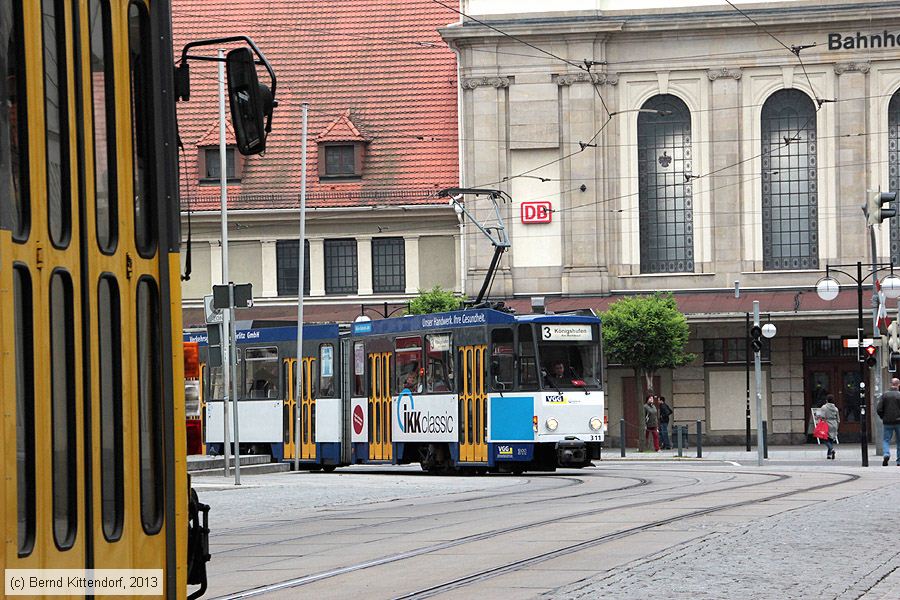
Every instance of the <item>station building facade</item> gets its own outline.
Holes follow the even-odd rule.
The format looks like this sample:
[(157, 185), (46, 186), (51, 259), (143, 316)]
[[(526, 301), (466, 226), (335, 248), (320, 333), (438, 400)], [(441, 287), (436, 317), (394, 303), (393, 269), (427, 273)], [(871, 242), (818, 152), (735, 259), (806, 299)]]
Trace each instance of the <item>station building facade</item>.
[[(862, 207), (868, 190), (900, 189), (898, 147), (900, 125), (900, 7), (888, 3), (832, 0), (738, 3), (741, 12), (721, 3), (581, 0), (516, 5), (492, 0), (462, 1), (463, 19), (440, 30), (459, 60), (461, 173), (463, 187), (500, 187), (512, 196), (503, 214), (512, 239), (491, 292), (524, 307), (529, 296), (544, 296), (549, 310), (589, 306), (601, 310), (623, 295), (671, 291), (690, 321), (693, 364), (660, 374), (655, 386), (674, 406), (677, 425), (702, 421), (709, 443), (743, 443), (747, 400), (746, 315), (755, 299), (779, 331), (764, 352), (763, 409), (773, 443), (801, 443), (807, 439), (810, 409), (830, 393), (841, 410), (843, 442), (860, 435), (859, 370), (855, 350), (843, 348), (841, 339), (856, 336), (857, 284), (838, 274), (845, 287), (836, 300), (827, 303), (816, 296), (815, 285), (829, 266), (872, 262)], [(610, 435), (616, 439), (619, 419), (625, 417), (631, 442), (641, 429), (634, 373), (611, 364), (608, 373)], [(464, 274), (467, 293), (477, 291), (491, 258), (491, 249), (476, 231), (466, 231)], [(876, 228), (878, 262), (899, 262), (900, 245), (898, 218)], [(525, 204), (537, 202), (551, 207), (549, 222), (527, 223)], [(864, 284), (867, 338), (872, 332), (870, 277)], [(474, 202), (469, 207), (487, 218), (490, 206)]]

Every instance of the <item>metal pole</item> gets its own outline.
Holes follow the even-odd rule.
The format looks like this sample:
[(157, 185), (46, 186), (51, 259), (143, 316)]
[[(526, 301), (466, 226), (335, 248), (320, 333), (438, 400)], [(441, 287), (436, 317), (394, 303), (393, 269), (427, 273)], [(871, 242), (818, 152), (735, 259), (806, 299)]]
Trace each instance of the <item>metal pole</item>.
[(296, 367), (295, 388), (294, 392), (295, 404), (295, 433), (294, 470), (299, 471), (299, 458), (301, 443), (301, 398), (303, 367), (302, 369), (303, 325), (305, 262), (305, 219), (306, 197), (307, 151), (308, 103), (303, 102), (302, 107), (302, 133), (301, 166), (300, 224), (298, 262), (298, 293)]
[[(860, 380), (859, 393), (860, 425), (861, 431), (860, 436), (861, 458), (861, 463), (864, 468), (868, 466), (866, 402), (866, 366), (865, 362), (859, 362), (859, 376)], [(864, 328), (863, 319), (862, 263), (858, 260), (857, 265), (857, 279), (858, 321), (858, 330)], [(858, 357), (861, 350), (857, 349)]]
[(745, 342), (746, 350), (745, 357), (746, 395), (746, 416), (745, 420), (746, 428), (746, 451), (751, 452), (751, 416), (750, 393), (750, 356), (751, 352), (750, 339), (750, 313), (745, 313), (746, 320), (745, 337)]
[(767, 420), (762, 421), (762, 430), (763, 452), (763, 457), (768, 460), (768, 437), (767, 424)]
[(626, 457), (626, 425), (625, 420), (623, 417), (620, 421), (620, 443), (621, 457)]
[[(240, 462), (239, 431), (239, 385), (236, 368), (237, 368), (237, 360), (235, 326), (235, 319), (231, 318), (228, 336), (228, 342), (230, 347), (236, 351), (231, 354), (232, 359), (229, 364), (229, 368), (231, 372), (233, 407), (232, 415), (233, 419), (234, 461), (234, 477), (235, 485), (240, 485)], [(228, 282), (229, 296), (229, 306), (234, 307), (234, 287), (232, 282)], [(228, 310), (233, 312), (233, 307)]]
[(683, 430), (682, 426), (676, 426), (677, 438), (677, 453), (678, 457), (683, 457), (683, 448), (684, 444), (683, 435)]
[[(221, 208), (221, 241), (222, 283), (226, 285), (229, 281), (227, 207), (227, 183), (225, 133), (225, 94), (224, 51), (220, 49), (218, 53), (219, 117), (220, 188)], [(224, 446), (223, 450), (224, 462), (224, 477), (229, 475), (230, 434), (229, 429), (229, 405), (231, 401), (231, 371), (230, 367), (232, 354), (230, 333), (231, 311), (229, 307), (223, 310), (222, 335), (228, 337), (228, 343), (222, 344), (222, 366), (224, 394), (223, 399), (223, 410)]]
[[(870, 399), (874, 403), (880, 398), (883, 389), (882, 378), (881, 356), (882, 352), (878, 322), (879, 305), (882, 299), (877, 274), (878, 268), (876, 246), (876, 239), (874, 226), (869, 226), (872, 260), (871, 271), (873, 282), (872, 302), (873, 312), (873, 340), (876, 346), (876, 355), (877, 359), (874, 373), (873, 392)], [(862, 435), (865, 441), (866, 456), (868, 454), (868, 418), (867, 402), (864, 402), (860, 416)]]
[[(761, 385), (761, 360), (759, 351), (754, 351), (754, 366), (755, 372), (756, 394), (757, 435), (758, 467), (763, 465), (764, 454), (762, 430), (762, 408)], [(753, 301), (753, 322), (754, 326), (760, 326), (759, 305), (759, 301)]]
[(696, 422), (697, 432), (696, 436), (696, 440), (697, 458), (702, 458), (702, 425), (701, 420), (698, 419)]

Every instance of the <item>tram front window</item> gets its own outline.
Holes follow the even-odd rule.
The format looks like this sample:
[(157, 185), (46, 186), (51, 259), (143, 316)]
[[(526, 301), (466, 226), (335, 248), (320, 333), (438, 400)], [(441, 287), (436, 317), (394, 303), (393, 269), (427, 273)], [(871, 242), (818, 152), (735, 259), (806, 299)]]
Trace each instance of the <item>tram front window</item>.
[(544, 389), (600, 389), (599, 370), (599, 354), (597, 345), (593, 343), (578, 343), (540, 342), (539, 347), (539, 353), (542, 372), (542, 382)]

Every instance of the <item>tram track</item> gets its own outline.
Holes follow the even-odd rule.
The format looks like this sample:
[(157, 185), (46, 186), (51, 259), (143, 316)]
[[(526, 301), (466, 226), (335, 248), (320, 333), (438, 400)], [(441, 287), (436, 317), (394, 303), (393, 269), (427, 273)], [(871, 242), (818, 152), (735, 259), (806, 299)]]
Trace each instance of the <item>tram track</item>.
[[(534, 499), (505, 506), (496, 505), (477, 510), (487, 510), (492, 508), (503, 509), (540, 503), (552, 502), (596, 495), (606, 496), (612, 493), (643, 487), (651, 483), (649, 479), (626, 476), (613, 476), (603, 475), (611, 479), (629, 479), (636, 480), (633, 484), (607, 489), (563, 496), (552, 496)], [(414, 520), (419, 521), (430, 517), (443, 516), (473, 511), (471, 506), (457, 510), (443, 511), (407, 518), (397, 518), (390, 521), (393, 526)], [(496, 499), (500, 497), (522, 495), (534, 492), (531, 490), (519, 490), (519, 491), (492, 495), (488, 494), (460, 500), (457, 504), (479, 500)], [(257, 547), (268, 545), (268, 541), (257, 544), (253, 544), (216, 552), (216, 555), (244, 552)], [(311, 533), (283, 539), (282, 542), (296, 542), (317, 537), (322, 533)], [(370, 528), (372, 524), (362, 524), (339, 530), (342, 534), (360, 530)], [(553, 491), (565, 489), (569, 486), (562, 486), (548, 489)], [(281, 522), (261, 529), (283, 526)], [(231, 533), (235, 530), (226, 530), (223, 534)], [(403, 506), (408, 506), (415, 503), (411, 501)], [(687, 483), (676, 487), (681, 487), (692, 484)], [(250, 526), (240, 530), (254, 529)], [(308, 521), (316, 519), (311, 517)], [(579, 480), (579, 484), (584, 482)]]
[[(586, 516), (593, 516), (617, 510), (630, 509), (670, 502), (717, 493), (728, 492), (771, 484), (792, 478), (788, 475), (773, 473), (752, 473), (753, 476), (766, 476), (771, 479), (724, 488), (708, 490), (661, 499), (656, 498), (635, 503), (597, 508), (483, 532), (417, 548), (412, 550), (262, 586), (252, 588), (219, 597), (215, 600), (232, 600), (255, 597), (269, 593), (305, 586), (320, 581), (379, 566), (398, 562), (471, 543), (488, 540), (504, 535)], [(516, 570), (517, 565), (524, 566), (550, 560), (564, 553), (600, 545), (650, 529), (677, 521), (759, 502), (764, 502), (845, 483), (855, 480), (858, 476), (848, 475), (846, 480), (791, 491), (762, 498), (717, 506), (663, 519), (596, 538), (473, 574), (408, 594), (401, 598), (424, 598)], [(650, 484), (652, 480), (645, 480), (630, 487), (640, 487)], [(592, 492), (581, 495), (609, 493), (603, 492)], [(720, 471), (712, 473), (735, 474)]]

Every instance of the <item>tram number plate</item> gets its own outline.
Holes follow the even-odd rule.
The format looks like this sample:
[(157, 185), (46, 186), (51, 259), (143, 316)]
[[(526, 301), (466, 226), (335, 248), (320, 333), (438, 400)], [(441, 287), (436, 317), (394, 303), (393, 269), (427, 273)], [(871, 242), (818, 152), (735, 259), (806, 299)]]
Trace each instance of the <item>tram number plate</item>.
[(529, 444), (495, 444), (495, 460), (509, 460), (514, 461), (518, 460), (525, 461), (531, 460), (532, 456), (532, 446)]
[(590, 440), (588, 441), (603, 441), (602, 435), (598, 434), (591, 434), (590, 436)]

